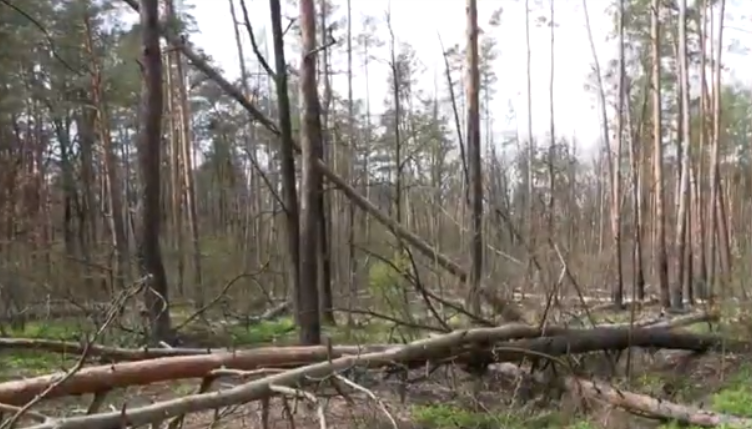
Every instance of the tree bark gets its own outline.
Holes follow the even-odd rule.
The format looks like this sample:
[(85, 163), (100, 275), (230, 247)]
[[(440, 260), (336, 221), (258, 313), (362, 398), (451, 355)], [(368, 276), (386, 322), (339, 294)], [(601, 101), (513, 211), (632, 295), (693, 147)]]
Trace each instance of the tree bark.
[(290, 277), (293, 296), (294, 314), (297, 319), (299, 313), (300, 303), (300, 232), (298, 198), (296, 190), (296, 181), (294, 145), (292, 130), (291, 113), (288, 89), (287, 68), (284, 52), (284, 37), (281, 16), (281, 6), (279, 0), (270, 0), (270, 7), (276, 74), (276, 88), (278, 104), (281, 142), (281, 171), (282, 191), (284, 200), (287, 231), (287, 243), (291, 273)]
[(138, 139), (139, 145), (138, 154), (143, 183), (140, 211), (139, 252), (140, 266), (146, 287), (145, 294), (145, 303), (149, 321), (149, 333), (151, 342), (168, 341), (171, 336), (168, 289), (166, 274), (161, 256), (160, 241), (161, 218), (160, 211), (160, 185), (162, 121), (163, 105), (162, 70), (162, 58), (159, 43), (159, 13), (158, 0), (142, 0), (140, 14), (142, 30), (142, 62), (144, 77), (141, 99), (141, 116)]
[(481, 285), (483, 264), (483, 240), (482, 236), (483, 218), (483, 187), (481, 165), (481, 147), (479, 97), (480, 78), (479, 71), (478, 38), (478, 17), (477, 0), (467, 0), (466, 11), (467, 51), (467, 69), (468, 77), (466, 82), (467, 112), (467, 137), (469, 176), (471, 221), (470, 230), (472, 235), (470, 244), (471, 266), (469, 281), (469, 306), (475, 314), (480, 314), (481, 302), (479, 293)]
[(317, 162), (322, 162), (319, 157), (322, 135), (318, 94), (316, 83), (316, 39), (315, 8), (313, 0), (301, 0), (299, 12), (302, 37), (302, 47), (300, 73), (300, 90), (303, 100), (303, 109), (301, 125), (302, 175), (301, 183), (300, 264), (300, 287), (298, 315), (300, 334), (300, 343), (305, 345), (320, 344), (321, 336), (317, 274), (319, 248), (318, 244), (321, 210), (321, 177), (320, 170), (316, 168)]

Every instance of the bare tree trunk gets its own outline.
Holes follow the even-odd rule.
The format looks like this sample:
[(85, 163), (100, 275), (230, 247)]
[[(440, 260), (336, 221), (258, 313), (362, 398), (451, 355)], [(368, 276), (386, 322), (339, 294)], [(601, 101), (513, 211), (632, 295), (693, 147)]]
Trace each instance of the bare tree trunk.
[[(617, 135), (617, 149), (613, 149), (609, 133), (609, 128), (606, 96), (600, 64), (594, 42), (587, 3), (587, 0), (582, 0), (583, 10), (590, 48), (594, 63), (598, 93), (601, 120), (602, 134), (606, 152), (616, 152), (615, 154), (609, 153), (605, 154), (609, 177), (608, 180), (611, 187), (611, 226), (614, 243), (613, 260), (617, 267), (617, 281), (612, 287), (612, 298), (618, 305), (621, 295), (622, 285), (621, 278), (620, 221), (618, 217), (620, 209), (620, 198), (615, 194), (620, 192), (619, 183), (620, 171), (615, 170), (613, 158), (620, 155), (620, 145), (621, 137)], [(599, 253), (603, 243), (603, 231), (601, 231), (599, 242)], [(602, 215), (605, 208), (605, 195), (600, 204)], [(605, 229), (602, 221), (598, 228)]]
[(181, 137), (183, 189), (184, 193), (183, 199), (187, 207), (188, 225), (191, 233), (194, 294), (194, 307), (203, 308), (205, 294), (203, 289), (201, 255), (200, 236), (197, 214), (193, 168), (192, 127), (189, 107), (187, 90), (184, 79), (183, 60), (181, 55), (176, 60), (176, 84), (178, 88), (179, 112), (178, 116), (180, 125)]
[(394, 217), (397, 223), (402, 223), (402, 152), (401, 154), (402, 145), (400, 128), (402, 112), (400, 100), (400, 85), (403, 77), (399, 73), (397, 61), (396, 40), (392, 27), (390, 13), (387, 16), (387, 24), (390, 35), (390, 67), (393, 80), (392, 97), (393, 98), (394, 120), (393, 130), (394, 134), (394, 163), (395, 167), (394, 184), (395, 190), (393, 208)]
[(128, 249), (125, 231), (124, 213), (120, 177), (118, 169), (119, 165), (116, 153), (113, 147), (106, 107), (102, 95), (101, 67), (94, 53), (92, 30), (88, 15), (84, 19), (87, 35), (87, 49), (91, 59), (92, 69), (92, 100), (95, 108), (94, 120), (97, 125), (102, 143), (104, 155), (105, 178), (109, 203), (109, 214), (111, 231), (115, 253), (115, 284), (121, 291), (129, 279), (128, 273), (129, 269)]
[[(716, 276), (716, 267), (715, 260), (716, 250), (721, 248), (714, 243), (722, 245), (721, 234), (716, 234), (721, 230), (720, 225), (723, 221), (718, 214), (721, 199), (719, 164), (719, 154), (721, 127), (721, 102), (720, 98), (721, 80), (721, 65), (723, 41), (723, 23), (725, 11), (725, 0), (721, 0), (717, 47), (716, 48), (717, 54), (713, 70), (713, 104), (713, 134), (709, 174), (710, 190), (710, 197), (708, 201), (708, 214), (710, 234), (709, 245), (709, 282), (712, 291), (716, 282), (720, 279), (721, 288), (725, 289), (724, 276)], [(722, 255), (723, 250), (719, 250)]]
[[(527, 173), (525, 178), (526, 182), (525, 204), (527, 232), (526, 238), (530, 249), (534, 252), (536, 248), (536, 243), (534, 231), (535, 225), (534, 217), (535, 213), (534, 206), (535, 202), (534, 163), (536, 154), (535, 140), (533, 134), (532, 109), (532, 77), (530, 29), (530, 9), (529, 0), (525, 0), (525, 29), (526, 51), (526, 82), (527, 104), (527, 116), (528, 148), (526, 165)], [(526, 253), (526, 273), (529, 284), (534, 286), (532, 255)]]
[(690, 169), (690, 152), (691, 148), (690, 131), (689, 90), (689, 74), (687, 56), (686, 13), (686, 0), (679, 0), (679, 9), (678, 24), (679, 30), (678, 51), (680, 86), (680, 105), (682, 149), (681, 164), (680, 187), (677, 197), (679, 202), (677, 214), (677, 231), (676, 235), (678, 256), (678, 281), (672, 286), (672, 308), (679, 310), (683, 309), (684, 290), (689, 288), (690, 274), (687, 270), (685, 254), (687, 250), (687, 232), (688, 212), (690, 201), (689, 179)]
[(481, 165), (481, 147), (479, 101), (479, 89), (480, 83), (478, 45), (478, 19), (477, 0), (467, 0), (466, 10), (467, 20), (467, 43), (466, 56), (468, 77), (466, 82), (467, 112), (467, 134), (468, 160), (470, 180), (471, 220), (471, 231), (472, 237), (470, 249), (471, 261), (472, 266), (469, 275), (469, 300), (470, 307), (475, 314), (480, 314), (481, 307), (479, 293), (481, 285), (483, 264), (483, 244), (482, 233), (483, 211), (483, 187)]
[[(357, 152), (355, 146), (355, 136), (353, 90), (352, 41), (352, 7), (351, 0), (347, 0), (347, 70), (348, 88), (347, 92), (348, 126), (348, 138), (347, 147), (348, 161), (347, 165), (348, 173), (347, 177), (350, 181), (354, 180), (355, 174), (355, 168)], [(357, 285), (356, 281), (357, 273), (357, 263), (355, 255), (355, 207), (353, 203), (348, 203), (347, 243), (348, 247), (348, 300), (347, 304), (348, 310), (353, 308), (357, 293)], [(353, 323), (352, 313), (348, 312), (347, 317), (347, 326), (351, 327)]]
[[(172, 236), (177, 254), (177, 273), (175, 285), (181, 296), (185, 298), (184, 289), (185, 256), (184, 251), (183, 216), (183, 197), (181, 169), (181, 156), (179, 119), (173, 113), (178, 110), (174, 107), (178, 99), (175, 93), (172, 73), (173, 67), (172, 61), (174, 54), (174, 50), (164, 55), (167, 71), (165, 75), (165, 82), (167, 86), (166, 102), (167, 104), (166, 111), (170, 113), (168, 120), (169, 126), (168, 130), (169, 144), (168, 150), (170, 159), (166, 172), (169, 172), (170, 212), (172, 223)], [(170, 230), (168, 227), (168, 235)]]
[(296, 319), (299, 315), (301, 307), (300, 258), (300, 233), (298, 199), (296, 189), (296, 181), (294, 145), (292, 131), (291, 111), (288, 91), (287, 68), (284, 52), (284, 31), (281, 19), (281, 6), (279, 0), (270, 0), (270, 6), (276, 75), (276, 88), (278, 104), (281, 139), (281, 172), (282, 189), (284, 201), (287, 231), (287, 244), (290, 261), (291, 281)]
[[(549, 189), (547, 213), (545, 216), (547, 219), (547, 228), (548, 240), (556, 240), (556, 234), (555, 226), (556, 198), (556, 147), (555, 112), (554, 98), (555, 80), (555, 17), (554, 0), (549, 0), (550, 22), (550, 62), (549, 85), (549, 128), (548, 167)], [(548, 283), (553, 284), (553, 265), (547, 261), (548, 273)], [(558, 303), (559, 294), (557, 293), (552, 296)]]
[[(174, 76), (173, 87), (177, 89), (177, 97), (174, 106), (179, 128), (179, 145), (181, 153), (181, 161), (178, 170), (182, 175), (182, 188), (183, 192), (182, 201), (186, 203), (188, 225), (191, 234), (192, 248), (193, 282), (193, 303), (196, 308), (202, 308), (204, 304), (204, 297), (201, 262), (200, 236), (195, 199), (195, 188), (193, 175), (192, 150), (192, 129), (187, 90), (185, 82), (185, 73), (183, 65), (183, 58), (177, 50), (171, 50), (171, 65), (175, 67), (167, 72)], [(175, 19), (175, 12), (173, 0), (166, 0), (167, 20)]]
[(145, 80), (142, 90), (142, 108), (139, 132), (139, 158), (142, 173), (143, 187), (140, 211), (141, 216), (139, 252), (141, 269), (144, 276), (147, 289), (145, 293), (145, 302), (150, 325), (149, 330), (152, 342), (167, 341), (171, 336), (168, 289), (167, 280), (160, 248), (160, 230), (161, 226), (160, 203), (161, 132), (163, 105), (162, 78), (162, 59), (159, 42), (159, 13), (158, 0), (141, 0), (140, 19), (142, 29), (143, 63)]
[(661, 65), (660, 42), (660, 0), (653, 0), (651, 14), (652, 60), (653, 106), (654, 167), (654, 181), (656, 189), (655, 214), (655, 230), (656, 242), (655, 257), (660, 293), (661, 305), (667, 308), (671, 306), (668, 278), (668, 266), (665, 241), (665, 228), (664, 197), (665, 191), (663, 183), (663, 166), (661, 92)]
[(707, 116), (708, 112), (708, 95), (706, 75), (707, 59), (706, 51), (707, 29), (707, 0), (703, 0), (701, 11), (697, 16), (699, 33), (700, 61), (700, 83), (701, 87), (700, 102), (700, 121), (698, 166), (695, 176), (695, 186), (696, 192), (695, 203), (698, 240), (697, 250), (699, 267), (699, 278), (692, 283), (697, 286), (696, 295), (699, 299), (708, 299), (708, 292), (707, 235), (705, 222), (707, 218), (704, 208), (705, 193), (701, 182), (705, 169), (705, 148), (708, 138)]
[[(319, 307), (322, 323), (329, 325), (335, 325), (335, 320), (333, 309), (332, 282), (332, 260), (333, 256), (331, 239), (333, 235), (331, 220), (334, 197), (331, 192), (324, 193), (322, 189), (319, 193), (321, 213), (318, 215), (320, 223), (319, 228), (318, 250), (319, 260)], [(326, 22), (327, 7), (327, 0), (321, 0), (320, 20), (321, 46), (321, 75), (324, 80), (324, 101), (321, 111), (322, 131), (319, 152), (319, 156), (324, 162), (329, 163), (336, 157), (331, 148), (331, 144), (329, 132), (329, 117), (328, 113), (332, 95), (331, 85), (329, 79), (329, 64), (328, 60), (329, 50), (325, 47), (328, 38)], [(335, 172), (337, 167), (333, 166)]]
[[(625, 100), (625, 108), (630, 131), (630, 156), (633, 205), (634, 229), (633, 234), (634, 240), (632, 257), (634, 266), (633, 297), (641, 301), (645, 299), (645, 280), (643, 250), (644, 239), (643, 235), (644, 225), (644, 191), (643, 184), (645, 180), (645, 176), (643, 168), (647, 160), (646, 148), (638, 148), (638, 142), (642, 140), (644, 126), (646, 118), (649, 87), (646, 80), (646, 84), (642, 90), (642, 103), (640, 109), (639, 125), (635, 126), (632, 116), (632, 110), (629, 95)], [(628, 87), (626, 94), (629, 94)]]
[(620, 6), (619, 19), (619, 67), (617, 121), (617, 130), (613, 151), (612, 194), (611, 225), (614, 244), (614, 253), (613, 258), (616, 268), (616, 282), (612, 290), (612, 298), (615, 305), (620, 309), (623, 304), (623, 267), (621, 243), (621, 183), (622, 179), (621, 172), (622, 143), (624, 136), (625, 75), (624, 38), (624, 9)]
[(316, 35), (315, 8), (313, 0), (300, 0), (300, 24), (302, 36), (302, 47), (300, 73), (300, 88), (303, 99), (303, 113), (301, 123), (301, 139), (302, 161), (300, 245), (301, 245), (299, 322), (300, 326), (300, 344), (305, 345), (319, 344), (321, 340), (321, 327), (318, 306), (317, 270), (318, 228), (321, 222), (320, 218), (319, 195), (321, 188), (321, 175), (316, 166), (318, 159), (322, 133), (321, 129), (319, 103), (316, 82), (316, 65), (315, 61)]

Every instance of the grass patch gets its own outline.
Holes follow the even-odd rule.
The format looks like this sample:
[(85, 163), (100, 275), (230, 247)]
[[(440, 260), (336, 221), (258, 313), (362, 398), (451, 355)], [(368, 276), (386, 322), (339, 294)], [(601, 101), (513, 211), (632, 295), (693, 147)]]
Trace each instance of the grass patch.
[(240, 325), (233, 326), (228, 329), (231, 340), (235, 345), (243, 345), (264, 344), (285, 342), (294, 338), (296, 329), (294, 321), (292, 317), (284, 317), (273, 320), (261, 322), (247, 327)]
[[(724, 387), (717, 392), (711, 395), (709, 399), (710, 407), (713, 411), (743, 417), (752, 418), (752, 366), (746, 364), (741, 367), (726, 383)], [(671, 422), (660, 426), (659, 429), (700, 429), (696, 426), (682, 426), (675, 422)]]
[[(66, 370), (75, 364), (79, 360), (79, 355), (62, 354), (31, 350), (8, 350), (0, 353), (0, 378), (16, 378), (20, 376), (31, 376)], [(35, 321), (26, 323), (23, 328), (10, 328), (7, 333), (12, 337), (20, 338), (43, 339), (78, 342), (87, 332), (93, 331), (93, 327), (84, 321), (72, 319), (62, 319), (53, 321)]]
[(712, 408), (716, 411), (744, 417), (752, 417), (752, 366), (748, 365), (744, 365), (739, 370), (728, 382), (725, 387), (713, 395), (711, 399)]
[(457, 406), (443, 405), (432, 405), (416, 406), (412, 407), (411, 413), (416, 422), (430, 428), (439, 429), (489, 429), (502, 426), (507, 427), (518, 427), (513, 423), (520, 423), (517, 421), (511, 422), (510, 416), (499, 414), (500, 415), (484, 412), (474, 412)]
[[(265, 321), (248, 327), (236, 326), (229, 328), (229, 333), (233, 344), (240, 345), (280, 344), (291, 343), (297, 339), (297, 330), (293, 317), (285, 317), (269, 321)], [(376, 321), (349, 328), (343, 323), (335, 326), (322, 326), (322, 335), (330, 338), (334, 344), (354, 343), (358, 344), (386, 342), (401, 338), (399, 334), (390, 323)]]
[(0, 354), (0, 378), (6, 379), (17, 378), (21, 376), (36, 376), (58, 371), (64, 371), (75, 365), (79, 358), (77, 355), (65, 355), (53, 353), (48, 353), (26, 350), (15, 350)]
[(93, 327), (80, 320), (63, 319), (52, 321), (35, 321), (26, 323), (23, 328), (11, 328), (8, 333), (11, 337), (41, 339), (49, 339), (63, 341), (71, 341), (79, 339), (83, 333), (93, 329)]
[(440, 404), (442, 405), (427, 405), (413, 406), (410, 411), (415, 422), (427, 428), (436, 429), (495, 429), (501, 427), (511, 429), (536, 429), (555, 428), (578, 429), (594, 429), (593, 425), (586, 420), (577, 420), (568, 424), (568, 419), (558, 412), (545, 412), (533, 414), (527, 414), (523, 412), (502, 412), (496, 413), (487, 411), (477, 412), (453, 405)]

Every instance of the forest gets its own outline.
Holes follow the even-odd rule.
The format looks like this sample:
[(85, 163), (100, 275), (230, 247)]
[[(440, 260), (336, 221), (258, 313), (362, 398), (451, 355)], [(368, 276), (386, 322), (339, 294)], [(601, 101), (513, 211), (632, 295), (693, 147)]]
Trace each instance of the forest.
[[(0, 0), (0, 177), (0, 429), (235, 428), (338, 428), (451, 429), (752, 427), (752, 322), (747, 262), (752, 258), (752, 210), (752, 82), (728, 60), (747, 56), (744, 8), (735, 0), (584, 0), (444, 1), (464, 10), (463, 40), (453, 44), (437, 35), (441, 51), (420, 53), (397, 32), (390, 2), (378, 15), (363, 14), (352, 0), (217, 0), (216, 7), (229, 10), (235, 40), (222, 40), (236, 52), (239, 70), (223, 70), (211, 53), (191, 41), (200, 31), (193, 0)], [(555, 119), (568, 106), (556, 106), (557, 51), (586, 51), (592, 72), (579, 85), (594, 98), (599, 141), (582, 142)], [(498, 111), (513, 69), (524, 70), (525, 111)], [(588, 44), (580, 47), (560, 43), (562, 13), (586, 30)], [(602, 57), (592, 23), (606, 19), (614, 58)], [(513, 43), (524, 45), (525, 64), (503, 60), (505, 49)], [(549, 55), (545, 82), (534, 77), (533, 57)], [(524, 30), (511, 41), (497, 36), (512, 21)], [(547, 34), (548, 50), (532, 49), (532, 32)], [(440, 68), (429, 77), (422, 59), (433, 56)], [(383, 93), (369, 89), (375, 75), (386, 80)], [(549, 94), (546, 104), (532, 100), (541, 87)]]

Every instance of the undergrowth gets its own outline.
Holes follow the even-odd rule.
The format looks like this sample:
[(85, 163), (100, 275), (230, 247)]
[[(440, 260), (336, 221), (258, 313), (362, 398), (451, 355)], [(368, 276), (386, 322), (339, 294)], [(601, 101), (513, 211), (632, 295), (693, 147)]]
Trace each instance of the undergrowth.
[(528, 414), (511, 411), (500, 412), (482, 411), (474, 411), (454, 405), (439, 404), (437, 405), (420, 405), (411, 407), (411, 415), (415, 422), (425, 428), (429, 429), (493, 429), (497, 428), (526, 429), (564, 428), (569, 429), (596, 429), (588, 420), (580, 419), (568, 423), (566, 416), (556, 412), (542, 412), (534, 414)]

